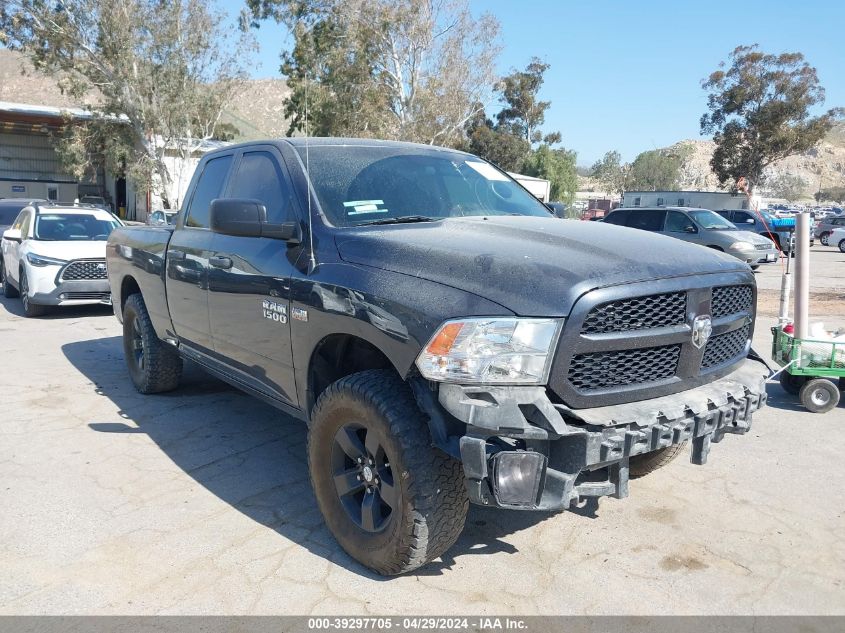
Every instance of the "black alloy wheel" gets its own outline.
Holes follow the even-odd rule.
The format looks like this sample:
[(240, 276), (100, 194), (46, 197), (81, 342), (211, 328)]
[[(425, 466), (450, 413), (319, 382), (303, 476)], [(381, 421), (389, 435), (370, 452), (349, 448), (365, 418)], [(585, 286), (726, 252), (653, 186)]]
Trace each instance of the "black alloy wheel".
[(141, 330), (140, 319), (134, 318), (132, 322), (130, 345), (132, 351), (131, 362), (134, 364), (137, 371), (143, 372), (145, 367), (145, 355), (143, 335)]
[(332, 451), (332, 469), (334, 485), (342, 506), (354, 524), (363, 530), (371, 533), (380, 532), (388, 525), (394, 514), (394, 510), (399, 511), (400, 493), (395, 481), (389, 458), (376, 433), (359, 424), (350, 423), (340, 427), (335, 435)]

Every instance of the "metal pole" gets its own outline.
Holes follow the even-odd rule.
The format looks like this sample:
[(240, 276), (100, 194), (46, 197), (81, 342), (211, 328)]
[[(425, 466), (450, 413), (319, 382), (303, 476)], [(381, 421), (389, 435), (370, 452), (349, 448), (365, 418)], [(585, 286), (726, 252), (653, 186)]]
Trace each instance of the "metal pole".
[(796, 254), (795, 268), (796, 272), (794, 305), (795, 309), (795, 337), (803, 339), (808, 337), (809, 325), (809, 268), (810, 264), (809, 257), (809, 213), (803, 212), (796, 217), (796, 232), (794, 248)]
[(788, 322), (789, 322), (789, 302), (791, 286), (791, 273), (787, 271), (782, 276), (779, 316), (779, 324), (782, 326)]

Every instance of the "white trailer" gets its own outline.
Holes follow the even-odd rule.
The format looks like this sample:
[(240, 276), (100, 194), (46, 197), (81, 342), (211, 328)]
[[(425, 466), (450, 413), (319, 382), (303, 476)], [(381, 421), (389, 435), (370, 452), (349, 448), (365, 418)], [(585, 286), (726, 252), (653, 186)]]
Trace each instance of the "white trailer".
[(508, 174), (517, 181), (531, 193), (536, 197), (543, 202), (550, 202), (550, 181), (545, 179), (533, 177), (515, 173), (508, 172)]

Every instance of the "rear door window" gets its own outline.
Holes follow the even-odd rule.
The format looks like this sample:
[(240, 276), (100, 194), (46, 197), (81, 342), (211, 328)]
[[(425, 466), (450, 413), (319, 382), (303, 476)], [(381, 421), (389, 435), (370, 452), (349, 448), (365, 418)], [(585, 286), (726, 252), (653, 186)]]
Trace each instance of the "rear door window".
[(628, 218), (627, 226), (643, 230), (652, 231), (662, 231), (666, 212), (663, 210), (644, 209), (631, 212)]
[(212, 159), (207, 162), (199, 178), (189, 205), (185, 225), (194, 228), (209, 228), (209, 211), (211, 202), (221, 196), (232, 161), (232, 155), (227, 155)]
[(628, 215), (628, 210), (613, 211), (604, 221), (605, 223), (617, 225), (621, 226), (625, 226)]

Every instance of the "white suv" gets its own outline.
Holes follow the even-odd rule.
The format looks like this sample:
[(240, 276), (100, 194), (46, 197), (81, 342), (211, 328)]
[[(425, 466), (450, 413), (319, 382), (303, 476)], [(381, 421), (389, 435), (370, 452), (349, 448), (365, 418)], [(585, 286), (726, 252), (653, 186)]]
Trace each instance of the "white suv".
[(5, 297), (21, 296), (25, 315), (31, 317), (42, 315), (49, 306), (81, 305), (102, 303), (109, 304), (111, 300), (105, 261), (106, 241), (111, 231), (121, 224), (110, 212), (96, 208), (44, 203), (37, 203), (23, 208), (11, 227), (1, 235), (0, 277)]

